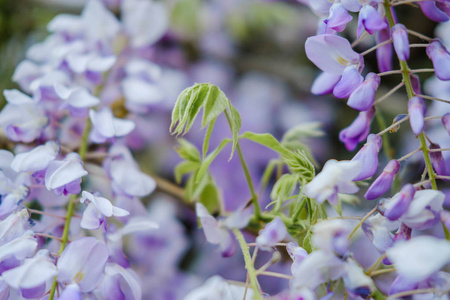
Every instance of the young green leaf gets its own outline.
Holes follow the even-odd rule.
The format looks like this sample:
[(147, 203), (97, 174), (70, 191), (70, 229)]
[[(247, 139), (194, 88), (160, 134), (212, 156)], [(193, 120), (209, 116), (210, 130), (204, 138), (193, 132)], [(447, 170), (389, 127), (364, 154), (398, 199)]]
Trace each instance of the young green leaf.
[(184, 139), (178, 139), (179, 145), (175, 149), (182, 159), (195, 162), (201, 162), (201, 158), (199, 152), (195, 146)]
[(176, 183), (180, 184), (181, 182), (182, 177), (187, 174), (191, 173), (195, 171), (200, 167), (200, 163), (199, 162), (191, 161), (185, 160), (187, 161), (183, 161), (176, 166), (174, 171)]

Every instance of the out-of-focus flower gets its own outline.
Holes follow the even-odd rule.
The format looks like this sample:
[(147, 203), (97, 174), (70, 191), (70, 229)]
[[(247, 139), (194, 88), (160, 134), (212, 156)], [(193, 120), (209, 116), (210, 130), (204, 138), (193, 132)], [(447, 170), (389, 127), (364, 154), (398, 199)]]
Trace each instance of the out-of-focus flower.
[(367, 298), (375, 288), (375, 286), (372, 279), (364, 273), (364, 271), (353, 259), (349, 259), (344, 262), (344, 268), (343, 281), (346, 288), (350, 295), (357, 297)]
[(365, 194), (365, 198), (368, 200), (372, 200), (377, 198), (383, 195), (390, 187), (396, 174), (397, 174), (400, 168), (400, 163), (396, 160), (392, 160), (388, 162), (388, 163), (381, 173), (370, 186)]
[(327, 24), (327, 28), (333, 29), (334, 30), (340, 32), (344, 30), (346, 26), (346, 24), (352, 20), (352, 17), (344, 7), (341, 3), (336, 2), (331, 6), (329, 16), (324, 22)]
[(368, 4), (363, 5), (360, 11), (358, 19), (357, 32), (357, 36), (359, 38), (364, 28), (371, 35), (378, 31), (383, 29), (388, 26), (381, 15), (373, 6), (368, 3)]
[(348, 223), (342, 220), (326, 220), (318, 223), (313, 227), (313, 231), (312, 242), (314, 246), (321, 250), (335, 252), (342, 257), (348, 250), (349, 243), (348, 236), (351, 230), (351, 229)]
[(195, 289), (190, 292), (185, 296), (184, 300), (199, 300), (197, 299), (212, 300), (218, 299), (223, 300), (232, 300), (239, 299), (243, 298), (246, 292), (246, 297), (253, 298), (254, 293), (252, 289), (241, 286), (235, 285), (227, 282), (221, 277), (216, 275), (210, 278), (201, 286)]
[(441, 80), (450, 80), (450, 54), (442, 43), (438, 40), (435, 40), (427, 46), (426, 50), (428, 57), (432, 60), (435, 71), (435, 75)]
[(266, 225), (264, 229), (260, 230), (260, 231), (256, 240), (258, 247), (264, 250), (270, 250), (272, 246), (273, 246), (277, 243), (282, 241), (287, 235), (287, 231), (285, 226), (282, 220), (278, 217), (277, 217)]
[(443, 192), (434, 190), (422, 190), (416, 192), (414, 196), (413, 200), (409, 206), (408, 210), (404, 213), (400, 220), (412, 229), (423, 230), (431, 228), (439, 222), (439, 213), (442, 209), (442, 206), (445, 198), (445, 194)]
[(320, 204), (327, 200), (334, 205), (336, 205), (338, 201), (338, 193), (356, 193), (359, 189), (353, 181), (356, 176), (361, 172), (362, 166), (361, 161), (344, 161), (328, 160), (322, 170), (315, 178), (304, 187), (304, 192), (307, 197), (315, 198)]
[(410, 282), (418, 282), (427, 278), (441, 269), (445, 265), (450, 262), (450, 242), (430, 236), (421, 236), (412, 239), (409, 241), (398, 243), (386, 252), (389, 259), (394, 265), (398, 274)]
[(59, 147), (57, 143), (53, 141), (49, 141), (44, 144), (35, 148), (30, 151), (22, 153), (16, 155), (11, 163), (11, 167), (14, 171), (19, 172), (35, 172), (40, 171), (46, 169), (50, 162), (54, 160), (58, 154), (59, 150)]
[(142, 298), (142, 294), (141, 283), (137, 274), (131, 269), (126, 269), (117, 264), (108, 263), (105, 268), (105, 276), (101, 284), (101, 289), (103, 296), (107, 299), (113, 299), (120, 298), (126, 300), (139, 300)]
[(135, 123), (130, 120), (120, 119), (113, 116), (112, 112), (109, 108), (105, 107), (98, 111), (90, 110), (89, 112), (89, 116), (93, 124), (93, 128), (90, 134), (90, 138), (93, 142), (98, 143), (103, 143), (110, 139), (117, 137), (121, 137), (126, 135), (130, 133), (135, 127)]
[(442, 122), (448, 133), (450, 134), (450, 113), (446, 113), (442, 118)]
[(88, 109), (97, 105), (100, 103), (100, 99), (90, 94), (90, 93), (87, 89), (82, 87), (68, 88), (63, 85), (59, 84), (55, 84), (55, 92), (61, 99), (65, 101), (64, 106), (69, 108), (70, 114), (75, 117), (84, 117), (87, 115)]
[[(438, 175), (442, 175), (444, 176), (448, 175), (447, 166), (441, 151), (433, 151), (429, 153), (432, 163), (434, 169)], [(430, 143), (429, 149), (432, 150), (437, 150), (441, 149), (439, 145), (434, 143)]]

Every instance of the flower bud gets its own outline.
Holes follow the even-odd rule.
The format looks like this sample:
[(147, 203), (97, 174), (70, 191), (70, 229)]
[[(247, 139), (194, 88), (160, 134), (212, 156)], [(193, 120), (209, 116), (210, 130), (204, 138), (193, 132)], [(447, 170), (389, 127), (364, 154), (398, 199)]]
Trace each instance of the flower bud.
[(433, 66), (435, 70), (435, 75), (441, 80), (450, 80), (450, 54), (444, 46), (439, 40), (435, 40), (427, 46), (426, 50), (428, 57), (432, 60)]
[(349, 66), (344, 69), (341, 80), (337, 83), (333, 90), (333, 95), (337, 98), (344, 98), (348, 97), (351, 93), (363, 83), (363, 78), (358, 71), (354, 66)]
[(426, 107), (424, 102), (422, 98), (415, 96), (408, 101), (408, 111), (410, 118), (410, 123), (412, 130), (415, 135), (418, 135), (423, 131), (424, 127), (424, 116), (426, 112)]
[(355, 149), (358, 143), (364, 141), (367, 137), (370, 131), (370, 125), (374, 116), (375, 112), (375, 108), (373, 107), (369, 110), (360, 112), (357, 118), (353, 122), (350, 126), (342, 130), (339, 135), (339, 138), (341, 142), (345, 143), (347, 150), (352, 151)]
[[(434, 169), (438, 175), (442, 175), (445, 176), (449, 174), (447, 174), (446, 163), (444, 159), (441, 151), (433, 151), (429, 153), (432, 163)], [(430, 150), (440, 149), (440, 145), (431, 142), (430, 146)]]
[(372, 106), (375, 98), (375, 93), (379, 86), (380, 82), (380, 78), (377, 74), (370, 72), (366, 77), (363, 83), (356, 88), (351, 94), (348, 100), (347, 105), (357, 110), (361, 111), (365, 111), (369, 110)]
[(409, 59), (410, 53), (409, 45), (408, 34), (406, 27), (402, 24), (397, 24), (392, 27), (391, 35), (393, 42), (394, 48), (399, 59), (403, 61), (405, 61)]
[(372, 200), (377, 198), (384, 194), (390, 187), (396, 174), (397, 174), (400, 168), (400, 163), (396, 160), (391, 160), (386, 166), (383, 171), (372, 184), (368, 189), (364, 197), (368, 200)]
[[(389, 43), (384, 45), (377, 48), (376, 51), (377, 62), (378, 66), (379, 72), (384, 72), (392, 70), (392, 59), (393, 57), (392, 44)], [(386, 41), (390, 39), (390, 34), (389, 27), (388, 27), (376, 32), (375, 36), (376, 40), (376, 43), (379, 44)]]

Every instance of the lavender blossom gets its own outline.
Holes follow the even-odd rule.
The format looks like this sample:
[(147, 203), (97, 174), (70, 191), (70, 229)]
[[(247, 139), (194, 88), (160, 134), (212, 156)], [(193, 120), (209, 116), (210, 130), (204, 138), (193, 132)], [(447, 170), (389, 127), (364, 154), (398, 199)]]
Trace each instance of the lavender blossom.
[(372, 200), (377, 198), (383, 195), (390, 187), (396, 174), (397, 174), (400, 168), (400, 163), (396, 160), (390, 160), (379, 176), (375, 180), (368, 189), (364, 196), (368, 200)]
[(353, 158), (352, 161), (355, 162), (357, 161), (361, 163), (362, 168), (360, 173), (352, 180), (357, 181), (366, 179), (374, 175), (377, 170), (378, 166), (378, 154), (381, 148), (382, 144), (382, 138), (379, 136), (374, 134), (370, 134), (367, 139), (367, 142)]
[(413, 185), (407, 183), (401, 190), (390, 199), (386, 200), (381, 204), (380, 209), (383, 215), (392, 221), (398, 220), (408, 209), (412, 201), (416, 191)]
[(424, 116), (426, 112), (426, 107), (424, 102), (422, 98), (416, 96), (411, 98), (408, 102), (408, 112), (410, 116), (410, 122), (411, 128), (413, 132), (415, 135), (419, 135), (423, 130), (425, 125), (424, 120)]
[(267, 224), (265, 228), (260, 231), (257, 238), (256, 237), (256, 242), (261, 250), (269, 250), (277, 243), (281, 242), (287, 235), (287, 231), (285, 226), (282, 220), (278, 216), (274, 220)]
[(409, 59), (410, 51), (409, 47), (408, 34), (406, 27), (402, 24), (397, 24), (392, 27), (391, 34), (393, 42), (394, 48), (399, 59), (403, 61), (405, 61)]
[(345, 143), (347, 150), (352, 151), (355, 149), (358, 143), (364, 141), (367, 137), (370, 131), (370, 125), (374, 116), (375, 112), (375, 108), (373, 107), (367, 111), (360, 112), (358, 116), (353, 122), (350, 126), (342, 130), (339, 135), (340, 140)]
[(450, 54), (443, 44), (439, 40), (435, 40), (427, 46), (426, 50), (428, 57), (432, 60), (435, 71), (435, 75), (441, 80), (450, 80)]
[(347, 105), (357, 110), (362, 111), (366, 111), (370, 109), (373, 105), (375, 97), (375, 93), (379, 86), (380, 82), (380, 78), (377, 74), (373, 73), (368, 73), (363, 83), (358, 86), (351, 94), (347, 102)]

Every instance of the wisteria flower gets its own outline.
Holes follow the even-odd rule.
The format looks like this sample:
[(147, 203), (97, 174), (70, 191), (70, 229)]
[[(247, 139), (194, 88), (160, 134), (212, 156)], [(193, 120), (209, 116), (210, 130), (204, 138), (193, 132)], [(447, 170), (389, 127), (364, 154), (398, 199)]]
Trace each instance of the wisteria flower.
[(109, 200), (103, 197), (95, 196), (89, 192), (83, 191), (81, 196), (80, 202), (83, 203), (87, 200), (89, 201), (89, 204), (85, 211), (84, 211), (80, 226), (83, 228), (91, 230), (98, 229), (105, 221), (105, 217), (110, 217), (114, 216), (119, 217), (126, 216), (130, 213), (125, 210), (115, 206), (113, 206)]
[(142, 294), (141, 283), (137, 274), (131, 269), (126, 269), (117, 264), (108, 263), (105, 268), (105, 276), (101, 284), (101, 289), (103, 296), (107, 299), (113, 299), (121, 297), (128, 300), (138, 300), (142, 299)]
[(428, 57), (432, 60), (435, 71), (435, 75), (441, 80), (450, 80), (450, 54), (446, 48), (442, 44), (439, 40), (435, 40), (427, 46), (426, 50)]
[(338, 193), (356, 193), (359, 189), (354, 182), (352, 182), (361, 171), (362, 165), (360, 161), (344, 161), (328, 160), (322, 170), (315, 178), (304, 187), (304, 192), (307, 197), (315, 198), (320, 204), (327, 200), (333, 205), (337, 205), (338, 199)]
[(278, 216), (276, 218), (267, 224), (264, 229), (260, 230), (257, 239), (256, 237), (256, 242), (259, 248), (265, 250), (271, 250), (271, 247), (280, 242), (286, 237), (288, 233), (284, 224), (282, 220)]
[(344, 143), (348, 151), (353, 151), (359, 143), (365, 140), (370, 132), (370, 126), (375, 113), (375, 108), (373, 107), (368, 110), (369, 111), (364, 111), (360, 112), (358, 116), (351, 125), (341, 131), (339, 135), (339, 139)]
[(30, 172), (32, 173), (40, 171), (45, 170), (52, 161), (55, 160), (59, 152), (59, 145), (53, 141), (49, 141), (42, 145), (35, 148), (30, 151), (17, 154), (14, 158), (11, 163), (11, 167), (14, 171), (19, 172)]
[(408, 102), (408, 111), (410, 118), (410, 122), (411, 128), (413, 132), (415, 135), (419, 135), (423, 130), (425, 125), (424, 118), (425, 113), (426, 115), (426, 107), (424, 102), (422, 98), (416, 96), (411, 98)]
[(65, 194), (63, 195), (72, 194), (77, 194), (81, 192), (81, 188), (80, 185), (82, 177), (88, 174), (84, 169), (79, 155), (75, 153), (69, 153), (63, 161), (55, 160), (49, 163), (45, 176), (45, 185), (48, 190), (52, 190), (58, 195)]
[(385, 217), (392, 221), (398, 220), (408, 209), (412, 201), (415, 194), (416, 190), (412, 184), (406, 184), (401, 190), (390, 199), (384, 201), (381, 206), (380, 209)]
[(88, 109), (97, 105), (101, 102), (99, 99), (91, 94), (86, 88), (80, 87), (68, 88), (63, 85), (59, 84), (55, 84), (55, 92), (60, 98), (66, 102), (65, 104), (69, 109), (72, 116), (77, 117), (83, 117), (87, 115)]
[(335, 252), (339, 255), (342, 256), (348, 252), (349, 243), (348, 236), (351, 230), (350, 226), (347, 222), (340, 220), (326, 220), (316, 224), (313, 228), (312, 242), (315, 247), (321, 250)]
[(403, 215), (400, 220), (412, 229), (423, 230), (431, 228), (439, 222), (439, 213), (442, 209), (442, 206), (445, 198), (445, 194), (443, 192), (434, 190), (422, 190), (416, 192), (414, 196), (413, 200), (409, 206), (407, 211)]
[(393, 42), (394, 48), (399, 59), (405, 61), (409, 59), (410, 51), (409, 45), (408, 34), (406, 27), (402, 24), (397, 24), (392, 27), (392, 29), (391, 34)]
[(364, 196), (368, 200), (372, 200), (377, 198), (381, 196), (389, 189), (392, 184), (394, 178), (400, 169), (400, 163), (396, 160), (390, 160), (379, 176), (375, 180), (368, 189)]
[(380, 150), (382, 146), (382, 138), (379, 136), (374, 134), (370, 134), (367, 139), (367, 142), (353, 158), (352, 161), (354, 162), (359, 161), (362, 167), (361, 171), (352, 181), (357, 181), (366, 179), (372, 176), (376, 173), (378, 166), (378, 155)]
[(356, 87), (356, 89), (351, 93), (349, 98), (347, 102), (347, 105), (357, 110), (362, 111), (366, 111), (370, 109), (373, 105), (375, 97), (375, 93), (378, 88), (380, 84), (380, 77), (376, 74), (371, 72), (367, 74), (365, 79), (363, 83)]
[(112, 113), (110, 109), (105, 107), (98, 111), (90, 110), (89, 112), (89, 116), (93, 124), (93, 128), (90, 134), (90, 138), (93, 142), (98, 143), (103, 143), (110, 139), (117, 137), (121, 137), (126, 135), (130, 133), (135, 127), (135, 123), (130, 120), (115, 118)]

